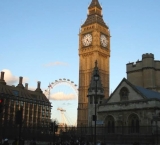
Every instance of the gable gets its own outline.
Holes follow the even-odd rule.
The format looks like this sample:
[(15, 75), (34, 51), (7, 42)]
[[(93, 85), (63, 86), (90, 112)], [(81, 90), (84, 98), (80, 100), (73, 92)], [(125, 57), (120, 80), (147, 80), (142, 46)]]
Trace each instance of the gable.
[(125, 101), (131, 101), (144, 99), (144, 98), (141, 94), (136, 91), (135, 90), (134, 88), (123, 79), (119, 86), (118, 86), (114, 92), (110, 97), (108, 101), (108, 103), (111, 103), (124, 101), (123, 99), (123, 97), (121, 91), (121, 90), (125, 88), (129, 91), (128, 92), (126, 99), (127, 98)]

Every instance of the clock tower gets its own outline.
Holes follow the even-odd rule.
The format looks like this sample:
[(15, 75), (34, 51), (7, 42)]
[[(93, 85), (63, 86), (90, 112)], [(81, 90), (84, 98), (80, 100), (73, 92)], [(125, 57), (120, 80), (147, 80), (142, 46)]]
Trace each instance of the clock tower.
[(95, 62), (97, 59), (99, 72), (101, 78), (101, 82), (104, 90), (105, 99), (109, 97), (109, 76), (110, 44), (110, 32), (108, 27), (103, 20), (102, 9), (101, 5), (100, 5), (98, 0), (92, 0), (92, 1), (88, 8), (88, 15), (86, 20), (82, 26), (80, 31), (79, 38), (79, 86), (78, 107), (78, 111), (77, 126), (87, 126), (88, 124), (88, 96), (87, 98), (89, 86), (91, 82), (91, 77), (95, 66)]

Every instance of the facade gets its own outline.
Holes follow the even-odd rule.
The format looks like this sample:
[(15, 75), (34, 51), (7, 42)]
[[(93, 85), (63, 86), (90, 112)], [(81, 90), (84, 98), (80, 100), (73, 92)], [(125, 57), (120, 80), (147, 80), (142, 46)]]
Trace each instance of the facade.
[[(99, 102), (98, 103), (97, 108), (97, 112), (98, 120), (102, 121), (103, 122), (103, 126), (108, 126), (112, 124), (112, 122), (114, 127), (123, 126), (147, 126), (158, 125), (160, 128), (160, 96), (158, 80), (159, 80), (158, 74), (159, 72), (158, 66), (159, 68), (160, 61), (154, 61), (154, 56), (153, 54), (148, 54), (148, 53), (142, 55), (142, 61), (138, 61), (134, 66), (132, 62), (126, 65), (127, 71), (127, 75), (128, 79), (123, 79), (108, 99), (102, 97), (103, 99)], [(92, 121), (91, 116), (95, 114), (95, 107), (94, 102), (90, 101), (89, 101), (88, 106), (89, 104), (89, 119), (88, 126), (92, 126)], [(89, 100), (91, 100), (91, 95), (94, 99), (95, 93), (94, 91), (92, 95), (89, 88), (88, 94)], [(147, 82), (148, 79), (148, 83), (146, 83), (145, 85), (138, 83), (143, 81)], [(145, 68), (141, 67), (144, 62), (144, 58), (146, 63)], [(154, 85), (150, 85), (149, 81), (150, 82), (155, 82), (158, 81)], [(102, 91), (103, 90), (103, 86), (99, 86), (98, 89), (99, 91), (100, 87)], [(95, 87), (92, 87), (92, 90), (95, 90)], [(97, 94), (97, 98), (99, 98), (99, 94)], [(152, 67), (150, 67), (150, 64), (152, 64)], [(138, 73), (142, 75), (140, 77)], [(150, 71), (148, 72), (144, 73), (146, 72), (144, 71)]]
[[(127, 71), (129, 80), (124, 78), (107, 100), (105, 97), (103, 100), (103, 86), (97, 85), (98, 89), (97, 94), (95, 93), (96, 87), (92, 84), (92, 93), (88, 89), (88, 96), (89, 100), (88, 105), (89, 106), (88, 111), (88, 127), (95, 127), (95, 125), (92, 116), (95, 115), (95, 109), (97, 116), (97, 122), (96, 126), (100, 137), (104, 136), (106, 133), (107, 140), (104, 142), (110, 143), (119, 144), (120, 142), (124, 144), (129, 144), (137, 141), (143, 144), (160, 144), (160, 93), (157, 86), (156, 88), (152, 83), (150, 86), (150, 82), (158, 82), (159, 77), (155, 74), (159, 72), (158, 67), (159, 61), (153, 61), (154, 55), (152, 54), (143, 54), (144, 59), (146, 59), (148, 66), (146, 64), (145, 68), (141, 68), (139, 64), (144, 64), (144, 60), (140, 61), (133, 67), (133, 63), (127, 64)], [(95, 102), (92, 101), (92, 98), (100, 100), (101, 101), (97, 101), (96, 108), (95, 107)], [(150, 56), (152, 56), (152, 65), (156, 68), (150, 67)], [(146, 82), (145, 87), (143, 83), (141, 84), (137, 84), (142, 81)], [(113, 137), (118, 139), (114, 141)], [(134, 69), (134, 72), (129, 71)], [(141, 74), (141, 77), (137, 74)], [(138, 67), (142, 69), (137, 69)], [(155, 81), (156, 75), (157, 77)], [(101, 81), (102, 77), (99, 81)], [(137, 73), (136, 68), (138, 71)]]
[(160, 122), (154, 122), (155, 117), (159, 117), (160, 120), (160, 93), (158, 92), (143, 88), (143, 87), (132, 85), (128, 80), (124, 78), (120, 83), (115, 90), (111, 95), (108, 100), (103, 100), (104, 102), (103, 103), (99, 105), (98, 114), (98, 120), (102, 120), (105, 126), (109, 127), (113, 122), (114, 127), (127, 126), (132, 127), (134, 132), (136, 132), (136, 128), (137, 126), (137, 130), (140, 126), (151, 126), (158, 125), (160, 128)]
[(51, 104), (44, 94), (43, 93), (40, 87), (40, 82), (38, 82), (37, 87), (38, 88), (34, 91), (28, 90), (28, 84), (26, 84), (24, 88), (23, 83), (23, 81), (22, 83), (23, 77), (20, 77), (19, 79), (19, 83), (16, 87), (7, 85), (4, 79), (4, 72), (1, 72), (0, 85), (0, 98), (4, 100), (3, 103), (3, 111), (0, 115), (1, 115), (0, 120), (1, 127), (12, 127), (17, 126), (16, 121), (16, 112), (19, 110), (23, 110), (22, 120), (22, 126), (27, 128), (28, 127), (32, 128), (32, 127), (36, 128), (41, 127), (48, 127), (50, 122), (51, 110)]
[(107, 98), (109, 97), (109, 70), (110, 50), (110, 32), (108, 27), (105, 23), (103, 19), (102, 13), (102, 9), (98, 1), (99, 0), (92, 0), (92, 1), (88, 8), (88, 15), (86, 20), (82, 26), (79, 35), (79, 86), (78, 107), (78, 114), (77, 125), (80, 126), (87, 126), (88, 122), (88, 98), (87, 96), (92, 74), (95, 64), (96, 59), (98, 63), (99, 73), (102, 78), (102, 83), (104, 91), (104, 97)]

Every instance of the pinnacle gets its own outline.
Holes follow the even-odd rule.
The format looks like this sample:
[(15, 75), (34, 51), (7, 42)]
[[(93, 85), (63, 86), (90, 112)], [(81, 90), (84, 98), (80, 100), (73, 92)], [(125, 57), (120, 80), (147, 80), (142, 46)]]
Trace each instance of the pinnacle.
[(90, 4), (89, 8), (98, 7), (100, 9), (102, 9), (101, 5), (100, 5), (98, 0), (92, 0), (91, 4)]

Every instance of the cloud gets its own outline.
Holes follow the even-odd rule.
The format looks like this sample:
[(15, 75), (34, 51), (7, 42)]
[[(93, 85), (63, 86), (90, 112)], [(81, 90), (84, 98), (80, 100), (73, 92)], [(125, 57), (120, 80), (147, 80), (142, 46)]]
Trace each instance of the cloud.
[(51, 94), (50, 99), (53, 100), (62, 100), (60, 101), (65, 100), (76, 100), (77, 98), (75, 94), (65, 94), (62, 92), (57, 92), (59, 93)]
[[(7, 69), (4, 69), (1, 71), (5, 72), (4, 77), (5, 82), (9, 85), (14, 85), (19, 83), (19, 77), (13, 75), (11, 71)], [(23, 79), (23, 83), (27, 82), (28, 78), (24, 77)]]
[(55, 62), (51, 62), (47, 64), (44, 64), (44, 67), (48, 67), (59, 66), (68, 66), (68, 64), (63, 62), (57, 62), (59, 61)]

